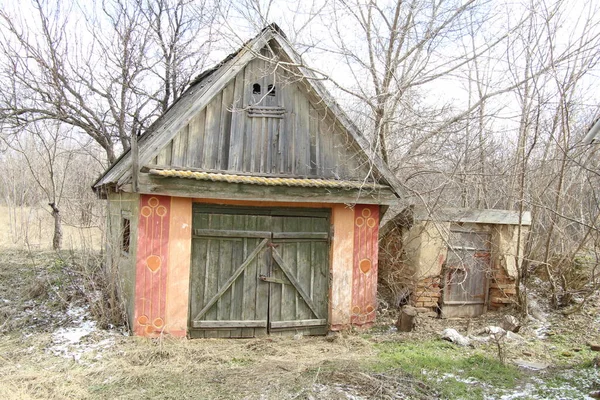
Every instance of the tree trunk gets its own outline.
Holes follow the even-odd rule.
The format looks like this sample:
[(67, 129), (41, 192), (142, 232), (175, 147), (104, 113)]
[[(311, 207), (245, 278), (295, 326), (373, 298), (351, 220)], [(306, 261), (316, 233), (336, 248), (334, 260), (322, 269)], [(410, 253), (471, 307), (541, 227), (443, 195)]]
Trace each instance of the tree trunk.
[(54, 225), (53, 248), (55, 250), (60, 250), (62, 245), (62, 239), (63, 235), (61, 222), (61, 218), (59, 210), (55, 203), (49, 203), (49, 205), (52, 209), (52, 215), (54, 219)]
[(413, 330), (415, 323), (415, 319), (417, 315), (417, 309), (411, 306), (404, 306), (401, 310), (401, 314), (396, 324), (399, 331), (404, 332), (409, 332)]

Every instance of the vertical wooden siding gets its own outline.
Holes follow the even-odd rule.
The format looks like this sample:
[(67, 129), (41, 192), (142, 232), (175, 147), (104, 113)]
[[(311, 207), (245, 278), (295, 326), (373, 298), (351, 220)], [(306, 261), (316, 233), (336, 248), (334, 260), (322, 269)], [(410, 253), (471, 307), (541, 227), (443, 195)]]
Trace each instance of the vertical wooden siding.
[[(368, 174), (369, 168), (352, 145), (347, 134), (338, 126), (323, 104), (312, 104), (302, 81), (297, 77), (281, 71), (273, 73), (274, 65), (262, 59), (254, 59), (197, 115), (160, 152), (153, 162), (158, 165), (238, 172), (270, 174), (283, 174), (332, 178), (362, 179)], [(248, 108), (254, 105), (284, 109), (283, 118), (248, 116)], [(269, 85), (275, 85), (275, 96), (270, 96), (266, 93)], [(254, 83), (261, 85), (262, 94), (253, 94)]]

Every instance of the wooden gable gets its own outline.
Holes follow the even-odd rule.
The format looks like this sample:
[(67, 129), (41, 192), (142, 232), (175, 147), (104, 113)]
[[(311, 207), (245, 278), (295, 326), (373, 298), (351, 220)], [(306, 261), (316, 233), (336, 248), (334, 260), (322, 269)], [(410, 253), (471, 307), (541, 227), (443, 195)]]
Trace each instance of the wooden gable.
[[(388, 203), (400, 197), (402, 186), (366, 140), (331, 97), (314, 72), (306, 67), (277, 27), (273, 25), (266, 28), (257, 36), (214, 68), (200, 75), (177, 101), (140, 138), (137, 152), (128, 151), (103, 174), (93, 186), (100, 194), (110, 190), (139, 191), (133, 176), (145, 181), (152, 179), (147, 171), (176, 169), (269, 177), (318, 178), (355, 183), (381, 184), (386, 188), (370, 190), (371, 200), (377, 204), (381, 195), (388, 198)], [(162, 193), (168, 187), (179, 184), (170, 179), (146, 185), (140, 192)], [(346, 193), (348, 198), (358, 199), (366, 188), (361, 185), (356, 194)], [(252, 195), (260, 199), (263, 194), (259, 189)]]
[[(187, 168), (234, 173), (258, 173), (262, 175), (277, 175), (356, 180), (368, 178), (370, 170), (367, 159), (345, 130), (340, 126), (323, 102), (318, 102), (310, 93), (310, 89), (297, 73), (291, 72), (277, 65), (281, 59), (271, 57), (271, 51), (264, 47), (259, 56), (251, 61), (199, 112), (159, 152), (151, 163), (160, 167)], [(276, 44), (271, 42), (267, 48), (276, 49)]]

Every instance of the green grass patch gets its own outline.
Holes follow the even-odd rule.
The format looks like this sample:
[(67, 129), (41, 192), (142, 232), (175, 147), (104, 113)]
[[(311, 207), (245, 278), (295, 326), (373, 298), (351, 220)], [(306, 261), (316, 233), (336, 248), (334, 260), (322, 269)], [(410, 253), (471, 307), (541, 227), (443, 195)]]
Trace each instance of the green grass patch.
[(438, 389), (444, 398), (480, 399), (488, 385), (504, 389), (514, 388), (516, 384), (522, 377), (522, 372), (513, 365), (504, 365), (497, 359), (479, 350), (467, 348), (460, 348), (450, 343), (439, 340), (430, 340), (421, 342), (384, 343), (376, 346), (379, 351), (377, 363), (370, 366), (373, 370), (381, 372), (393, 369), (399, 369), (427, 382)]

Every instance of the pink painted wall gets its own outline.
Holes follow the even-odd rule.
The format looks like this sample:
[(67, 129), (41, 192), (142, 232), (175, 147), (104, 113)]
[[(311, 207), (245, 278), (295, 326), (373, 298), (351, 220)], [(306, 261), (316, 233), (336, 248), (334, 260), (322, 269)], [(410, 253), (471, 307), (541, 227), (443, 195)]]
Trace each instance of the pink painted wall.
[(159, 334), (165, 329), (167, 276), (169, 265), (169, 238), (171, 198), (163, 196), (141, 195), (140, 200), (140, 213), (138, 227), (138, 235), (136, 265), (135, 314), (133, 325), (135, 335), (150, 336)]
[(378, 245), (379, 211), (379, 207), (371, 205), (356, 205), (354, 209), (354, 239), (352, 297), (352, 311), (351, 324), (357, 326), (371, 326), (375, 320), (377, 305), (376, 297), (377, 287)]
[[(138, 246), (136, 265), (136, 288), (135, 315), (133, 329), (135, 334), (150, 337), (165, 333), (183, 338), (187, 333), (189, 298), (189, 279), (191, 258), (192, 210), (193, 202), (222, 203), (200, 199), (178, 198), (143, 194), (140, 199)], [(376, 311), (377, 265), (379, 206), (358, 205), (352, 208), (342, 204), (302, 204), (243, 202), (226, 202), (231, 205), (283, 207), (292, 205), (296, 207), (331, 207), (334, 234), (330, 254), (330, 269), (331, 273), (329, 321), (332, 331), (351, 326), (370, 326), (374, 322)]]

